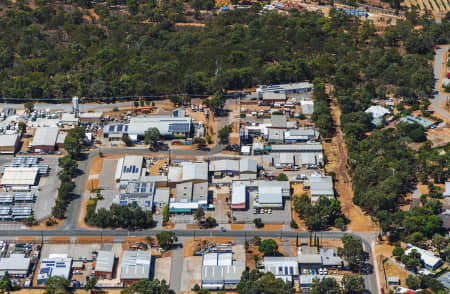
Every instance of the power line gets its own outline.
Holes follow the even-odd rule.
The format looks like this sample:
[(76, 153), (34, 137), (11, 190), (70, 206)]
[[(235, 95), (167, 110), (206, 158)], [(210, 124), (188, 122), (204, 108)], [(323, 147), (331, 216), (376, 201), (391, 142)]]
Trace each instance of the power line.
[[(165, 94), (163, 95), (155, 95), (133, 96), (120, 96), (98, 97), (80, 97), (80, 102), (92, 100), (113, 100), (111, 99), (120, 100), (127, 100), (144, 98), (157, 99), (161, 98), (180, 97), (185, 97), (189, 96), (196, 97), (208, 97), (214, 94)], [(5, 100), (10, 101), (10, 100), (15, 101), (20, 101), (22, 100), (27, 102), (30, 101), (66, 101), (71, 102), (73, 97), (48, 97), (44, 98), (20, 97), (15, 98), (11, 97), (0, 97), (0, 102)], [(223, 97), (236, 97), (236, 95), (232, 94), (224, 94)]]

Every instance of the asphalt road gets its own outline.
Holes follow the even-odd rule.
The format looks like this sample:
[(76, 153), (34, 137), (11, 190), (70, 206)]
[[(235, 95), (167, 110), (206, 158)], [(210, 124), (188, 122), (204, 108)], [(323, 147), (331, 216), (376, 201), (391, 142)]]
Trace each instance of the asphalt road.
[(448, 119), (450, 119), (450, 113), (443, 109), (441, 105), (442, 102), (447, 101), (450, 97), (450, 95), (440, 93), (440, 88), (441, 80), (440, 82), (443, 57), (443, 53), (450, 48), (446, 45), (445, 47), (436, 49), (435, 52), (436, 52), (434, 60), (433, 70), (435, 82), (434, 90), (436, 94), (431, 100), (432, 109)]
[[(115, 230), (109, 230), (65, 229), (56, 229), (54, 230), (21, 230), (17, 231), (5, 230), (0, 230), (0, 237), (8, 239), (18, 237), (27, 237), (31, 236), (43, 238), (62, 236), (73, 237), (85, 236), (102, 238), (103, 237), (110, 237), (121, 238), (131, 236), (154, 236), (163, 230), (148, 230), (130, 231), (121, 229)], [(306, 232), (282, 231), (266, 231), (246, 230), (238, 231), (204, 230), (172, 230), (179, 238), (186, 237), (236, 237), (239, 243), (245, 239), (249, 239), (256, 235), (265, 238), (296, 238), (297, 234), (301, 238), (308, 238), (310, 233)], [(369, 253), (369, 263), (374, 264), (371, 248), (371, 243), (376, 237), (377, 233), (369, 232), (371, 233), (360, 233), (356, 234), (350, 233), (361, 238), (366, 251)], [(366, 287), (371, 294), (379, 293), (376, 275), (374, 271), (371, 274), (363, 274)], [(324, 232), (318, 232), (321, 238), (328, 239), (340, 239), (346, 232), (326, 231)], [(175, 276), (179, 276), (182, 269), (178, 268), (178, 270), (171, 271), (171, 275)], [(179, 289), (179, 286), (176, 281), (172, 288)], [(182, 248), (177, 256), (183, 252)], [(172, 266), (179, 266), (179, 265), (172, 263)]]

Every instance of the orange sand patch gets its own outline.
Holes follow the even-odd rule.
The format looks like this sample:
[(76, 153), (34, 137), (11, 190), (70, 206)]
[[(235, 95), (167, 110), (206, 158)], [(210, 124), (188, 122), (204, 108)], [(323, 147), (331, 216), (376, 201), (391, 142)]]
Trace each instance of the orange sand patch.
[(93, 159), (89, 173), (89, 175), (96, 175), (100, 174), (103, 168), (104, 158), (104, 157), (97, 156)]
[(278, 224), (264, 224), (264, 227), (257, 230), (268, 231), (278, 231), (282, 230), (283, 226), (284, 225)]
[(95, 178), (91, 178), (93, 179), (89, 179), (87, 184), (86, 189), (87, 192), (91, 192), (91, 191), (99, 188), (99, 179)]
[(208, 243), (213, 243), (226, 244), (230, 243), (235, 244), (236, 242), (236, 238), (232, 237), (199, 237), (194, 240), (193, 238), (187, 240), (184, 244), (184, 257), (193, 256), (196, 251), (202, 248), (202, 246), (207, 246)]
[(263, 260), (263, 253), (259, 252), (258, 247), (259, 246), (250, 245), (246, 254), (246, 268), (247, 266), (250, 270), (255, 269), (256, 269), (256, 265), (254, 257), (254, 255), (258, 256), (260, 262), (261, 261)]
[(428, 186), (423, 184), (418, 184), (418, 188), (421, 194), (421, 195), (426, 194), (430, 193), (429, 192)]
[(50, 244), (69, 244), (71, 242), (71, 238), (69, 237), (51, 237), (49, 241)]
[(38, 241), (39, 240), (35, 237), (18, 237), (17, 240), (18, 243), (37, 243)]
[(200, 225), (196, 224), (186, 224), (186, 230), (193, 230), (202, 229), (202, 227)]
[(244, 230), (245, 228), (245, 224), (231, 224), (231, 229), (234, 230)]
[(175, 228), (175, 224), (169, 221), (166, 226), (163, 226), (163, 229), (173, 229)]
[(76, 240), (78, 244), (88, 244), (105, 243), (113, 243), (114, 239), (114, 237), (78, 237)]

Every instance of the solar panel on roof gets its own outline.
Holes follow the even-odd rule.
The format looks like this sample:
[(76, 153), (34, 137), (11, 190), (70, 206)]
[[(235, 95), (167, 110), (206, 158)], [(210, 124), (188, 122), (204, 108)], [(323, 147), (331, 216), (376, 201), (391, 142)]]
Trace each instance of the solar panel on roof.
[(124, 125), (118, 125), (117, 128), (117, 132), (122, 132), (123, 126)]
[(290, 275), (293, 275), (294, 274), (292, 265), (289, 269), (290, 269)]

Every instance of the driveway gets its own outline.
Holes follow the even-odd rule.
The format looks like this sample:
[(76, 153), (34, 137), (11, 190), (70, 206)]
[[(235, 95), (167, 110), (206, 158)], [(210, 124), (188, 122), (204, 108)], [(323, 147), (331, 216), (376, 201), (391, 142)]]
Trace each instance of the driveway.
[(441, 104), (449, 99), (450, 95), (440, 93), (441, 78), (441, 74), (443, 59), (443, 55), (445, 51), (449, 49), (449, 46), (444, 46), (446, 47), (436, 49), (436, 55), (435, 55), (433, 71), (435, 81), (434, 90), (437, 94), (431, 99), (431, 103), (432, 109), (448, 119), (450, 119), (450, 113), (446, 111), (446, 110), (442, 108)]

